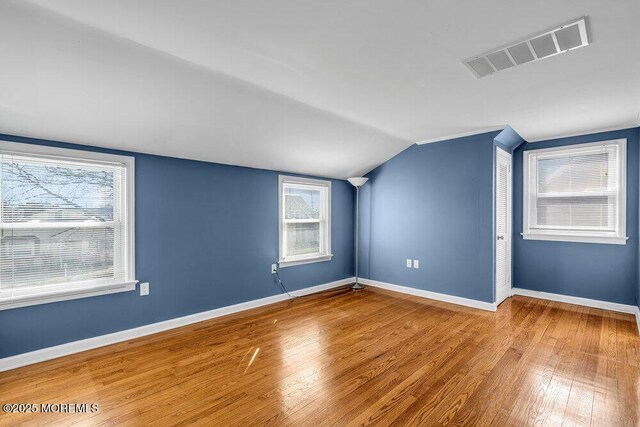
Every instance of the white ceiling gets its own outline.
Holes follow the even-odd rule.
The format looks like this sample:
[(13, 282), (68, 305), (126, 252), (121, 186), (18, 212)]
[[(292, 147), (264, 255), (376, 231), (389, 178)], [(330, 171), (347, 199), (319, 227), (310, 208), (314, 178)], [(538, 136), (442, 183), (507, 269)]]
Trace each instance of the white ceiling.
[[(131, 150), (342, 178), (366, 172), (414, 142), (427, 141), (508, 124), (529, 141), (636, 123), (640, 112), (640, 2), (636, 0), (543, 0), (532, 2), (507, 0), (391, 1), (234, 0), (32, 0), (28, 3), (0, 0), (0, 131)], [(568, 53), (511, 69), (477, 80), (459, 61), (524, 38), (581, 16), (589, 17), (591, 45)]]

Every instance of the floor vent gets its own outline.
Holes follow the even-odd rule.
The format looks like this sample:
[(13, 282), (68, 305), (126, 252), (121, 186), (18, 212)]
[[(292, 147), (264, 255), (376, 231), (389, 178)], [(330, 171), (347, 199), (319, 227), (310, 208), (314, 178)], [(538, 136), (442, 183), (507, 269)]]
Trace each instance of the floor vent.
[(463, 60), (463, 63), (478, 79), (512, 67), (558, 55), (588, 45), (589, 43), (586, 18), (582, 17), (549, 31), (534, 36), (526, 40), (515, 43), (511, 45)]

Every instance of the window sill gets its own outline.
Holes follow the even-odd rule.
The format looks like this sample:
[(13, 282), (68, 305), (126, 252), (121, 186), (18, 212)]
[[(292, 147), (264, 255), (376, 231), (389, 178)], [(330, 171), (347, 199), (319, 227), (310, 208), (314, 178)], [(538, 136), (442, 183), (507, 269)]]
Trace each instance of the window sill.
[(584, 243), (605, 244), (626, 245), (627, 237), (599, 236), (595, 236), (556, 234), (544, 234), (520, 233), (524, 240), (556, 241), (563, 242)]
[(130, 281), (126, 282), (106, 285), (98, 285), (88, 286), (80, 284), (65, 287), (61, 289), (56, 289), (52, 286), (46, 286), (36, 292), (21, 289), (13, 291), (0, 291), (0, 310), (4, 310), (35, 305), (76, 299), (129, 291), (135, 290), (138, 281)]
[(321, 256), (316, 256), (308, 258), (297, 259), (288, 261), (284, 260), (279, 261), (278, 264), (280, 268), (283, 268), (307, 264), (328, 261), (332, 260), (333, 254)]

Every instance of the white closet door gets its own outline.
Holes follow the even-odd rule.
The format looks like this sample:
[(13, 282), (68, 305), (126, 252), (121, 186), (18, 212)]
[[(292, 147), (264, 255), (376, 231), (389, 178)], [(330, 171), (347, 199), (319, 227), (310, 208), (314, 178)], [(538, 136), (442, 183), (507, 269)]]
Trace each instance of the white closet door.
[(496, 254), (495, 258), (496, 262), (495, 270), (496, 284), (496, 303), (498, 304), (505, 300), (510, 294), (511, 282), (511, 185), (512, 178), (511, 173), (511, 156), (509, 153), (497, 148), (495, 179), (496, 179), (495, 217), (496, 243), (495, 248)]

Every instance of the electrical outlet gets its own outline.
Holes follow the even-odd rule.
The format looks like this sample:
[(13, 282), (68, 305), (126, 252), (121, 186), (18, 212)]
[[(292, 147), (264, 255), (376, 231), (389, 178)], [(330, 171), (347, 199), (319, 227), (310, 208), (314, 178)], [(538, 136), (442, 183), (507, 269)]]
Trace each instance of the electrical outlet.
[(411, 268), (412, 266), (412, 260), (410, 259), (406, 259), (406, 266), (407, 268)]
[(148, 282), (142, 282), (144, 283), (140, 283), (140, 296), (145, 296), (149, 295), (150, 291), (150, 286)]
[(273, 263), (275, 264), (271, 264), (271, 274), (275, 274), (277, 271), (277, 266), (278, 268), (277, 264)]
[(418, 269), (419, 267), (419, 260), (415, 259), (417, 260), (413, 260), (413, 268)]

